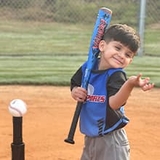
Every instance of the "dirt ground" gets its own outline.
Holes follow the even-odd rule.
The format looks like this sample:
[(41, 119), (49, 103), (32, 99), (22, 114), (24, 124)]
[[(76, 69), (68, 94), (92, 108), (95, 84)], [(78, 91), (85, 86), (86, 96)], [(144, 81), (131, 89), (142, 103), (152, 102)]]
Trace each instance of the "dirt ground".
[[(23, 141), (25, 144), (25, 160), (79, 160), (83, 146), (83, 135), (79, 132), (79, 128), (77, 128), (75, 136), (75, 144), (73, 145), (64, 142), (64, 140), (67, 136), (72, 118), (75, 108), (76, 102), (71, 98), (70, 94), (69, 87), (40, 86), (0, 86), (0, 148), (0, 160), (11, 160), (11, 144), (13, 140), (13, 133), (12, 117), (8, 110), (8, 106), (10, 101), (17, 98), (24, 100), (27, 103), (28, 109), (27, 113), (23, 117)], [(139, 89), (134, 89), (131, 96), (128, 101), (126, 108), (126, 115), (130, 118), (130, 122), (126, 128), (130, 142), (131, 148), (131, 160), (159, 160), (160, 158), (160, 111), (160, 89), (153, 89), (152, 91), (144, 92)]]

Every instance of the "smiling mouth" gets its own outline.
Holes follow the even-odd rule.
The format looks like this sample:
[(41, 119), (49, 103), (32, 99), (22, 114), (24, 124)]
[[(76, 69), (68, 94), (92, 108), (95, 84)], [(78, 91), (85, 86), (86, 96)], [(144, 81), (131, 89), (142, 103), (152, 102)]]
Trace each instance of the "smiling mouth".
[(117, 63), (122, 65), (124, 63), (122, 62), (116, 58), (114, 56), (114, 59)]

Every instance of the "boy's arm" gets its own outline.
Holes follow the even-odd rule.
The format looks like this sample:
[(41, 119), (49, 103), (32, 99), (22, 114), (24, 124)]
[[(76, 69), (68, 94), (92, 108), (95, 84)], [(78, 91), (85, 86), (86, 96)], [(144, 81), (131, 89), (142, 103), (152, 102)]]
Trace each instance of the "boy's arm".
[(71, 79), (71, 83), (70, 87), (71, 93), (72, 98), (76, 100), (76, 101), (83, 102), (86, 100), (87, 93), (86, 89), (82, 88), (81, 86), (82, 72), (82, 68), (80, 67), (72, 77)]
[(70, 90), (73, 91), (71, 90), (75, 87), (81, 86), (82, 73), (81, 69), (82, 71), (81, 66), (74, 74), (71, 78), (70, 85)]
[(141, 79), (142, 74), (138, 74), (140, 75), (130, 77), (122, 86), (119, 90), (115, 95), (109, 97), (109, 104), (111, 108), (116, 110), (117, 109), (125, 103), (126, 103), (126, 102), (130, 95), (134, 87), (141, 87), (142, 90), (145, 91), (149, 90), (153, 88), (154, 84), (152, 84), (149, 82), (149, 78), (147, 78)]

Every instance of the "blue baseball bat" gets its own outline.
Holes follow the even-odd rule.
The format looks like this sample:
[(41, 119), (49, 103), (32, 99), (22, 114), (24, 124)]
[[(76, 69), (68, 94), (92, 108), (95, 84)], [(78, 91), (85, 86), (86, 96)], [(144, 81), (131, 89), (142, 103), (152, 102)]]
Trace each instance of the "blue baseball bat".
[[(98, 13), (96, 21), (94, 26), (93, 33), (91, 38), (89, 50), (88, 55), (87, 65), (83, 79), (81, 86), (87, 90), (89, 78), (90, 78), (91, 71), (99, 54), (99, 43), (103, 36), (104, 32), (105, 29), (108, 28), (111, 20), (112, 15), (112, 11), (110, 9), (103, 7), (101, 8), (100, 8)], [(68, 143), (73, 144), (75, 143), (74, 138), (74, 136), (78, 121), (82, 106), (83, 102), (78, 102), (76, 107), (75, 111), (70, 128), (68, 135), (68, 136), (64, 141)]]

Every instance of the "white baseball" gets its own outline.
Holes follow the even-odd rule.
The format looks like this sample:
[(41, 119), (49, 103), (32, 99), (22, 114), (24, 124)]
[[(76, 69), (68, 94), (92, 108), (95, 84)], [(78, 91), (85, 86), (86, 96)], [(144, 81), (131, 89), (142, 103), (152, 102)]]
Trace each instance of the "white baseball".
[(9, 108), (9, 112), (10, 112), (12, 116), (17, 117), (22, 117), (27, 111), (27, 106), (25, 102), (20, 99), (15, 99), (11, 101), (8, 108)]

